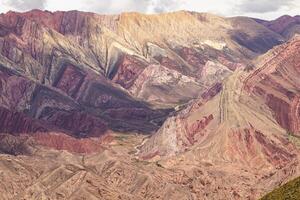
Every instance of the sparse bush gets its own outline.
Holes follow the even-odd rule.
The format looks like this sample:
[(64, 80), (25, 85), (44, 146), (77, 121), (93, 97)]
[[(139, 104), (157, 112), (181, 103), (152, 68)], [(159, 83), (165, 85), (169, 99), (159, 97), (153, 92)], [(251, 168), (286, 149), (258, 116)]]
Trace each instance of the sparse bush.
[(159, 167), (164, 168), (157, 160), (156, 165)]
[(261, 198), (261, 200), (299, 200), (300, 194), (300, 177), (299, 177), (295, 179), (278, 188), (274, 190), (270, 193)]

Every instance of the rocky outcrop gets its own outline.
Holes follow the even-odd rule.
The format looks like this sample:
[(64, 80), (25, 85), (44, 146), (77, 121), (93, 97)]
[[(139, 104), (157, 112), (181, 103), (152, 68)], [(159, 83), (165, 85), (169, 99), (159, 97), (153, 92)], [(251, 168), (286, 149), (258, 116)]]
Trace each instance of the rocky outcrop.
[(245, 83), (245, 88), (252, 94), (260, 97), (272, 111), (274, 117), (279, 124), (289, 132), (295, 135), (299, 135), (299, 112), (300, 114), (299, 105), (299, 99), (300, 83), (297, 77), (300, 75), (299, 64), (299, 37), (296, 37), (289, 42), (268, 53), (261, 62), (262, 67), (258, 69), (251, 75), (247, 79)]
[(68, 95), (68, 96), (75, 97), (83, 82), (84, 82), (85, 74), (79, 70), (76, 70), (76, 67), (75, 67), (71, 65), (66, 65), (62, 67), (61, 71), (58, 76), (56, 81), (54, 82), (53, 86), (59, 89)]
[[(264, 146), (266, 141), (271, 142), (270, 137), (275, 137), (271, 134), (280, 134), (279, 138), (283, 139), (282, 134), (287, 136), (287, 132), (293, 135), (299, 135), (299, 129), (299, 80), (297, 79), (299, 70), (298, 52), (299, 38), (297, 37), (288, 43), (280, 46), (268, 53), (262, 58), (258, 68), (250, 73), (240, 69), (235, 72), (222, 84), (217, 84), (203, 93), (200, 99), (193, 102), (185, 109), (181, 111), (174, 117), (169, 118), (158, 132), (143, 145), (141, 153), (142, 157), (148, 154), (154, 155), (153, 152), (160, 156), (173, 155), (179, 152), (186, 151), (186, 142), (182, 139), (181, 135), (186, 136), (193, 135), (198, 131), (197, 126), (201, 130), (208, 130), (201, 133), (202, 137), (194, 142), (189, 144), (198, 146), (215, 142), (210, 141), (214, 136), (219, 142), (220, 132), (226, 132), (225, 136), (226, 141), (231, 140), (234, 144), (235, 138), (228, 139), (231, 131), (237, 132), (241, 128), (248, 130), (252, 130), (253, 136), (259, 146)], [(273, 154), (266, 152), (267, 156), (261, 159), (270, 164), (277, 159), (269, 157)], [(268, 149), (272, 149), (274, 147), (263, 147)], [(253, 104), (256, 100), (259, 104)], [(290, 150), (284, 149), (286, 153)], [(231, 155), (226, 155), (226, 157), (231, 157)], [(236, 160), (244, 158), (242, 156)], [(190, 138), (189, 141), (195, 141)], [(260, 120), (257, 119), (258, 115)]]
[(194, 49), (185, 47), (182, 47), (177, 50), (180, 57), (182, 57), (187, 63), (193, 67), (193, 68), (191, 71), (196, 77), (200, 77), (200, 75), (205, 64), (208, 60), (204, 55), (198, 52)]
[(11, 110), (21, 110), (27, 107), (30, 101), (32, 93), (35, 88), (35, 84), (31, 81), (17, 74), (16, 74), (12, 71), (3, 67), (0, 67), (0, 102), (1, 106)]
[(139, 76), (147, 65), (147, 63), (146, 63), (128, 55), (125, 55), (120, 58), (116, 64), (115, 69), (115, 74), (111, 74), (111, 78), (115, 83), (120, 84), (123, 88), (128, 89), (133, 85), (135, 81)]
[(22, 113), (18, 112), (14, 112), (7, 109), (3, 107), (0, 107), (0, 120), (1, 118), (0, 126), (1, 124), (0, 129), (2, 133), (10, 133), (14, 134), (27, 133), (42, 131), (48, 131), (49, 128), (42, 122), (38, 120), (35, 120), (29, 117)]
[(195, 78), (189, 77), (184, 75), (174, 70), (169, 69), (161, 65), (151, 65), (146, 68), (140, 75), (138, 79), (134, 82), (133, 86), (129, 89), (130, 93), (139, 98), (145, 99), (149, 102), (163, 106), (169, 106), (173, 107), (181, 103), (187, 102), (190, 99), (197, 97), (202, 90), (206, 89), (201, 84), (197, 82)]
[(36, 133), (30, 136), (35, 141), (36, 145), (41, 145), (45, 147), (52, 148), (58, 150), (65, 150), (72, 153), (89, 154), (97, 152), (98, 153), (104, 150), (103, 144), (104, 144), (110, 140), (108, 135), (100, 139), (98, 138), (89, 138), (79, 139), (66, 135), (62, 133), (57, 133), (52, 132), (48, 133)]
[(222, 88), (222, 83), (217, 83), (214, 85), (206, 91), (205, 92), (201, 94), (201, 97), (206, 101), (207, 101), (211, 99), (215, 96), (220, 92), (221, 92)]
[(191, 125), (187, 127), (187, 138), (189, 141), (191, 145), (192, 145), (197, 142), (195, 139), (195, 135), (199, 133), (203, 135), (204, 133), (202, 132), (205, 128), (213, 119), (213, 115), (212, 114), (208, 116), (206, 116), (200, 120), (199, 119), (195, 122), (191, 124)]

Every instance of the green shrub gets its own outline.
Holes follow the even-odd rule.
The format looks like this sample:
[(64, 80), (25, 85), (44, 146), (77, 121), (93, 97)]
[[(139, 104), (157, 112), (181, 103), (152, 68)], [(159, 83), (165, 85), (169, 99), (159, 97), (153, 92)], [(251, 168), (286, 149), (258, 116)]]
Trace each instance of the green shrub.
[(295, 179), (274, 190), (270, 193), (261, 198), (261, 200), (300, 200), (300, 177), (299, 177)]

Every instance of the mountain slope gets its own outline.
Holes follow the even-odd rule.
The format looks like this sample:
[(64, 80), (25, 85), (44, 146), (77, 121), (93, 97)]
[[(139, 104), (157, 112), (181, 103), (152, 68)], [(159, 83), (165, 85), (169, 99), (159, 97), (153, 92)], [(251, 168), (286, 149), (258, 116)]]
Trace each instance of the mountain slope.
[[(209, 136), (204, 133), (210, 134), (218, 129), (218, 125), (230, 128), (244, 128), (255, 129), (257, 125), (258, 130), (269, 132), (277, 132), (279, 135), (286, 134), (283, 128), (295, 133), (296, 136), (298, 132), (297, 126), (299, 118), (298, 99), (299, 87), (298, 78), (299, 74), (298, 63), (298, 51), (299, 37), (295, 37), (293, 40), (276, 48), (260, 58), (257, 64), (257, 69), (248, 72), (244, 69), (237, 70), (223, 82), (222, 92), (212, 92), (209, 99), (201, 98), (193, 102), (176, 116), (169, 119), (157, 134), (153, 138), (170, 129), (173, 135), (175, 132), (188, 138), (186, 142), (183, 137), (179, 145), (182, 146), (189, 145), (193, 145), (193, 137), (203, 131), (199, 139), (202, 141)], [(173, 140), (166, 139), (170, 144)], [(167, 124), (177, 122), (174, 124)], [(206, 125), (208, 127), (206, 132)], [(211, 125), (213, 129), (209, 128)]]
[[(295, 37), (290, 42), (277, 47), (258, 59), (255, 70), (249, 71), (242, 69), (237, 70), (224, 81), (221, 92), (211, 93), (209, 100), (202, 98), (194, 101), (186, 108), (166, 120), (162, 127), (148, 140), (141, 146), (140, 157), (147, 160), (175, 160), (183, 165), (197, 165), (197, 163), (208, 163), (227, 174), (231, 174), (228, 168), (242, 174), (244, 170), (253, 174), (245, 176), (256, 183), (257, 197), (264, 192), (282, 182), (299, 175), (299, 148), (289, 140), (289, 135), (297, 136), (299, 131), (297, 126), (300, 118), (300, 112), (298, 104), (299, 86), (298, 79), (299, 75), (298, 56), (300, 37)], [(265, 181), (265, 189), (260, 188), (261, 180)], [(286, 167), (292, 169), (287, 171)], [(244, 182), (239, 179), (239, 183)]]
[(285, 16), (282, 16), (277, 19), (271, 21), (267, 21), (261, 20), (256, 19), (256, 21), (262, 24), (268, 28), (269, 29), (279, 34), (288, 39), (292, 38), (295, 34), (300, 34), (300, 16), (298, 15), (293, 17), (288, 15), (283, 15)]

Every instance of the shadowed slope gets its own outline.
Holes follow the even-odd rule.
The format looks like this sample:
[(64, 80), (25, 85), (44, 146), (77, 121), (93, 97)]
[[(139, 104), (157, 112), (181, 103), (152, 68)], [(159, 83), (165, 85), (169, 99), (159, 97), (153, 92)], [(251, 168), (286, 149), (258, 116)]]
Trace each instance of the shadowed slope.
[(257, 19), (255, 19), (256, 21), (262, 24), (271, 30), (279, 34), (288, 39), (290, 39), (296, 34), (300, 34), (300, 16), (298, 15), (293, 17), (288, 15), (284, 15), (275, 20), (270, 21), (266, 21)]

